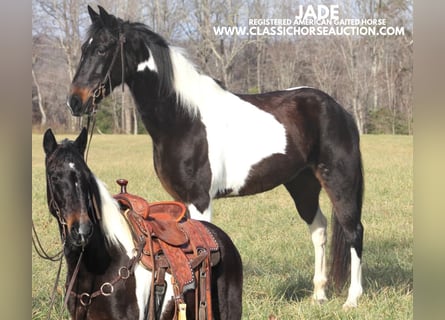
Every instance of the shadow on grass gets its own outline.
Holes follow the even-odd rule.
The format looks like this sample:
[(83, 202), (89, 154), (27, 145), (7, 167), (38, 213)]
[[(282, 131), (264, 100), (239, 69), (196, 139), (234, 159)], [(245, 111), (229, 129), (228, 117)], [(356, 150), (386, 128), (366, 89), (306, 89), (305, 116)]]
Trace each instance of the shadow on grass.
[(312, 271), (312, 267), (305, 269), (314, 261), (312, 257), (308, 255), (305, 259), (300, 259), (298, 264), (286, 262), (287, 263), (275, 263), (268, 261), (270, 263), (263, 263), (258, 259), (254, 259), (244, 264), (243, 271), (245, 279), (251, 277), (255, 280), (252, 280), (256, 285), (269, 287), (268, 291), (270, 295), (279, 300), (294, 301), (301, 301), (311, 296), (313, 288), (312, 277), (314, 276), (309, 272)]
[[(396, 239), (382, 239), (365, 242), (364, 258), (363, 263), (363, 277), (362, 281), (364, 289), (364, 293), (376, 293), (387, 288), (391, 288), (397, 291), (411, 292), (413, 288), (412, 244), (409, 239), (404, 240)], [(313, 288), (312, 277), (313, 268), (306, 270), (307, 266), (312, 266), (314, 262), (312, 257), (309, 255), (293, 263), (288, 262), (282, 265), (270, 263), (266, 265), (258, 258), (254, 258), (244, 266), (245, 275), (250, 275), (262, 277), (269, 277), (272, 284), (271, 292), (275, 297), (289, 301), (300, 301), (311, 297)], [(334, 289), (329, 280), (328, 284), (327, 291), (328, 298), (342, 296), (346, 296), (349, 285), (349, 276), (346, 285), (340, 290)], [(296, 269), (300, 267), (300, 272)]]
[(363, 277), (364, 289), (377, 290), (387, 287), (391, 287), (397, 289), (402, 289), (413, 290), (413, 263), (412, 258), (413, 246), (412, 242), (408, 239), (401, 241), (385, 239), (387, 240), (373, 241), (366, 243), (364, 254)]
[(311, 279), (306, 277), (298, 276), (297, 278), (293, 277), (287, 279), (277, 284), (277, 285), (274, 289), (274, 295), (282, 299), (289, 301), (300, 301), (305, 299), (311, 297), (313, 284)]

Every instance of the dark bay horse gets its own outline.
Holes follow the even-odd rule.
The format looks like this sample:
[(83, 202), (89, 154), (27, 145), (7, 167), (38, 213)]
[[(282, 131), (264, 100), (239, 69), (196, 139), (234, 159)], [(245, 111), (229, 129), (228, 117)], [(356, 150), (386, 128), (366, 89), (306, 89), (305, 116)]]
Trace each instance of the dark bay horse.
[[(147, 319), (152, 272), (142, 266), (135, 257), (135, 247), (131, 231), (127, 221), (121, 213), (118, 203), (109, 193), (102, 182), (91, 172), (84, 160), (84, 153), (87, 141), (87, 132), (84, 128), (75, 141), (64, 140), (59, 145), (50, 129), (45, 132), (43, 145), (46, 155), (46, 166), (48, 205), (50, 212), (57, 218), (67, 264), (67, 280), (66, 284), (68, 293), (67, 307), (72, 319), (141, 319)], [(220, 248), (220, 261), (212, 270), (212, 306), (214, 319), (241, 319), (242, 303), (242, 265), (239, 253), (228, 236), (216, 226), (204, 222), (208, 229), (212, 233)], [(160, 316), (149, 320), (174, 319), (173, 287), (170, 275), (166, 274), (166, 293)], [(185, 300), (187, 304), (187, 319), (195, 319), (195, 288), (185, 292)]]
[(74, 117), (92, 113), (101, 99), (111, 93), (114, 88), (125, 83), (130, 89), (142, 119), (153, 141), (154, 167), (161, 182), (174, 199), (185, 202), (194, 218), (210, 221), (211, 199), (220, 197), (249, 195), (266, 191), (283, 184), (289, 192), (302, 219), (308, 224), (315, 251), (314, 299), (321, 302), (326, 300), (325, 288), (327, 280), (325, 251), (327, 222), (319, 206), (319, 193), (323, 186), (331, 201), (333, 209), (332, 259), (330, 273), (335, 284), (340, 288), (347, 279), (349, 265), (351, 282), (345, 308), (357, 306), (357, 300), (362, 293), (361, 276), (361, 264), (363, 241), (363, 227), (361, 221), (361, 213), (364, 182), (358, 130), (353, 117), (329, 95), (313, 88), (303, 87), (252, 95), (231, 93), (210, 77), (200, 73), (181, 50), (168, 44), (166, 40), (141, 23), (128, 22), (109, 14), (101, 6), (98, 13), (88, 6), (91, 22), (86, 42), (82, 45), (82, 56), (72, 83), (68, 104)]

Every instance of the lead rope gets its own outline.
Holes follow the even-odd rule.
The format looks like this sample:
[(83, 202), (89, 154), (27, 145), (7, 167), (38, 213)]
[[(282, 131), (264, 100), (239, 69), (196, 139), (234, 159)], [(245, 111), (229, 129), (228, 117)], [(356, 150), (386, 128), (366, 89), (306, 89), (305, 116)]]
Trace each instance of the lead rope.
[(63, 249), (53, 255), (49, 255), (43, 247), (36, 231), (33, 220), (32, 221), (32, 234), (33, 232), (32, 241), (33, 245), (36, 252), (41, 258), (54, 262), (56, 262), (62, 260), (63, 256)]
[[(94, 105), (93, 115), (88, 115), (87, 130), (87, 132), (90, 132), (90, 135), (87, 146), (85, 154), (85, 163), (87, 163), (89, 152), (89, 150), (91, 143), (93, 135), (94, 129), (96, 122), (96, 110), (95, 106), (97, 105)], [(91, 132), (90, 129), (91, 118), (93, 118), (91, 130)]]

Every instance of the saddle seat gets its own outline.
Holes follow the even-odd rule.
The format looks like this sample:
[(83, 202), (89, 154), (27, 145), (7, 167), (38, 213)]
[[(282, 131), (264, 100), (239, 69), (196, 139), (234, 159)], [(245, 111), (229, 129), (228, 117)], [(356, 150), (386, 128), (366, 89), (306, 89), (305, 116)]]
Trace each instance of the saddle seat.
[(188, 211), (184, 204), (180, 202), (172, 201), (149, 203), (144, 198), (128, 193), (126, 189), (128, 181), (120, 178), (117, 182), (121, 187), (121, 192), (113, 196), (120, 205), (121, 211), (131, 227), (136, 247), (140, 241), (145, 238), (141, 258), (141, 262), (144, 267), (152, 271), (155, 276), (151, 286), (164, 286), (166, 272), (171, 274), (175, 293), (176, 305), (183, 303), (183, 294), (188, 290), (195, 289), (199, 291), (197, 305), (205, 308), (201, 313), (200, 319), (212, 319), (211, 306), (207, 308), (205, 301), (211, 301), (210, 278), (211, 267), (217, 265), (220, 259), (219, 247), (213, 235), (201, 221), (190, 219)]

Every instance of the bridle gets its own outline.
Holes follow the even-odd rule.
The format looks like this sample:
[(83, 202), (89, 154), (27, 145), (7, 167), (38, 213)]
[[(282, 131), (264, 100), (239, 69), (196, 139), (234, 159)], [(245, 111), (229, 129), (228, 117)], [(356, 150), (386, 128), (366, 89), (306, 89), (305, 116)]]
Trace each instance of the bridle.
[(123, 33), (119, 33), (118, 42), (116, 47), (109, 67), (105, 75), (97, 88), (93, 92), (93, 111), (95, 110), (94, 107), (97, 106), (97, 99), (104, 97), (104, 94), (107, 80), (109, 80), (110, 86), (110, 93), (111, 91), (111, 80), (110, 75), (116, 61), (119, 51), (121, 54), (121, 59), (122, 77), (121, 81), (122, 85), (122, 90), (124, 93), (124, 84), (125, 76), (124, 72), (125, 68), (124, 51), (124, 45), (126, 41), (126, 37)]
[[(48, 204), (54, 214), (58, 220), (61, 231), (62, 249), (58, 252), (56, 254), (50, 255), (43, 247), (32, 220), (32, 242), (36, 252), (42, 259), (48, 260), (54, 262), (59, 262), (59, 265), (56, 277), (51, 296), (50, 305), (48, 312), (47, 319), (50, 319), (51, 312), (55, 301), (55, 295), (60, 277), (63, 259), (63, 253), (65, 248), (68, 231), (68, 227), (65, 218), (64, 218), (59, 205), (55, 198), (53, 186), (49, 175), (47, 171), (46, 176), (48, 199)], [(69, 297), (72, 293), (72, 289), (77, 277), (84, 251), (83, 245), (77, 263), (66, 291), (64, 301), (64, 306), (66, 307)], [(88, 192), (88, 211), (92, 210), (94, 222), (97, 223), (101, 220), (100, 212), (98, 206), (96, 198)], [(46, 166), (48, 167), (50, 163), (60, 149), (60, 144), (46, 160)], [(122, 279), (126, 279), (123, 276)]]
[[(121, 73), (122, 77), (121, 81), (122, 87), (122, 92), (124, 92), (125, 69), (124, 46), (126, 39), (125, 35), (119, 32), (118, 43), (116, 47), (109, 67), (105, 75), (97, 88), (93, 91), (92, 98), (92, 112), (88, 113), (87, 128), (87, 132), (90, 132), (90, 137), (89, 139), (87, 148), (85, 156), (85, 161), (87, 160), (90, 146), (93, 134), (96, 121), (96, 113), (98, 104), (97, 100), (104, 98), (105, 94), (106, 86), (106, 82), (109, 81), (110, 93), (112, 92), (111, 81), (110, 77), (112, 68), (113, 68), (120, 51), (121, 57)], [(92, 121), (92, 126), (90, 131), (90, 125)]]

